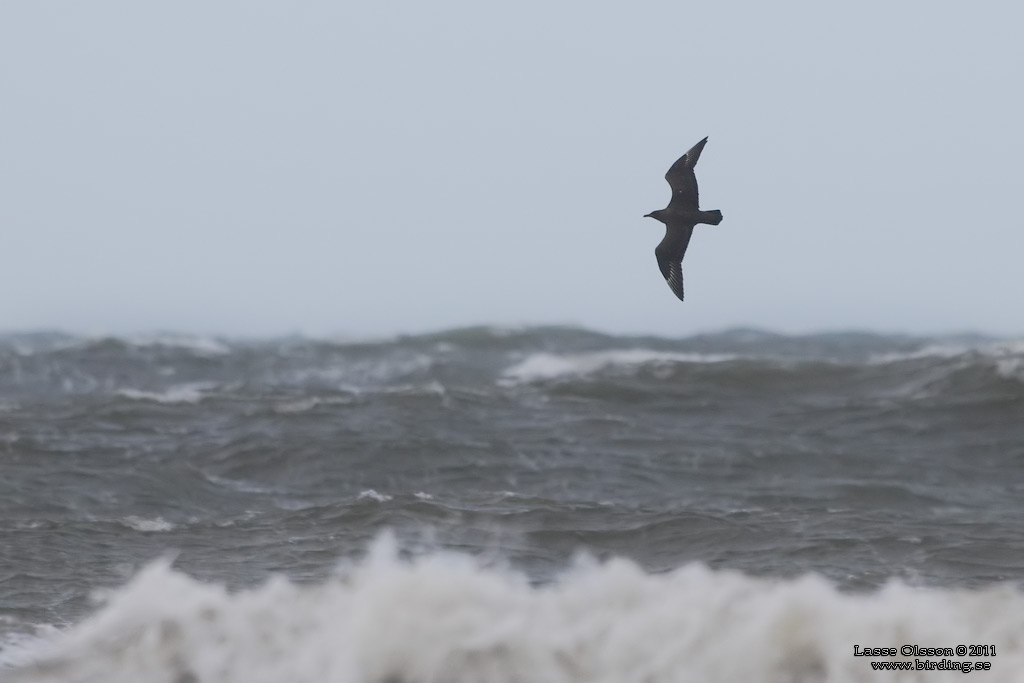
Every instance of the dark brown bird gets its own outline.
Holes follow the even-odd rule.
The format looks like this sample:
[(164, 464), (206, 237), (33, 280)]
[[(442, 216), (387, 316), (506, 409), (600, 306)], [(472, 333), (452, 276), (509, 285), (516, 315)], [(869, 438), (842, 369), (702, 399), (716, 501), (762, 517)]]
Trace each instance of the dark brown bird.
[(667, 233), (655, 250), (657, 261), (662, 274), (672, 291), (680, 300), (684, 299), (683, 281), (681, 263), (696, 224), (700, 223), (717, 225), (724, 219), (720, 210), (703, 211), (699, 209), (698, 187), (694, 168), (708, 139), (704, 137), (672, 165), (665, 176), (673, 192), (670, 202), (665, 209), (655, 211), (644, 216), (654, 218), (665, 224)]

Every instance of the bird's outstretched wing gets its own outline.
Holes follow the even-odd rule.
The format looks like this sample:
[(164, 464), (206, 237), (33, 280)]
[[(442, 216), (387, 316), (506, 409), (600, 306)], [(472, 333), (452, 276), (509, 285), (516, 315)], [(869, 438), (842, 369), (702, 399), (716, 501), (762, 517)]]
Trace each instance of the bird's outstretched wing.
[(684, 293), (681, 263), (694, 229), (694, 224), (675, 224), (666, 226), (666, 234), (655, 250), (657, 261), (662, 274), (671, 290), (680, 300), (684, 300)]
[(698, 184), (693, 170), (708, 139), (706, 137), (697, 143), (671, 166), (665, 177), (673, 191), (673, 195), (668, 208), (675, 209), (698, 210), (699, 202)]

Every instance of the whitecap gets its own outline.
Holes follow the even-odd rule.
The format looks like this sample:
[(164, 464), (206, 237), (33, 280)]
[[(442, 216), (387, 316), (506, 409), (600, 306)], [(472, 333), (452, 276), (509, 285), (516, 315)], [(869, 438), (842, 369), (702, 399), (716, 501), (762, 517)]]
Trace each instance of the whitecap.
[(344, 405), (351, 404), (354, 400), (351, 396), (323, 397), (312, 396), (310, 397), (278, 402), (273, 407), (274, 412), (281, 414), (294, 414), (307, 412), (321, 405)]
[(553, 379), (565, 376), (588, 375), (615, 366), (625, 367), (652, 364), (695, 363), (713, 363), (733, 360), (737, 357), (732, 354), (712, 354), (668, 352), (638, 348), (568, 354), (534, 353), (505, 370), (502, 377), (507, 381), (516, 382), (524, 382)]
[(137, 516), (128, 516), (122, 521), (125, 525), (134, 530), (142, 532), (166, 532), (174, 529), (175, 525), (160, 517), (149, 519)]
[[(915, 661), (915, 656), (854, 657), (854, 647), (952, 647), (985, 643), (996, 646), (997, 657), (948, 657), (958, 662), (990, 662), (992, 670), (981, 673), (987, 683), (1017, 682), (1024, 667), (1024, 592), (1006, 584), (981, 590), (919, 589), (895, 582), (871, 594), (847, 594), (815, 575), (783, 580), (753, 578), (736, 572), (690, 565), (662, 574), (648, 574), (629, 561), (583, 562), (553, 583), (539, 586), (513, 571), (484, 567), (466, 556), (436, 552), (400, 561), (392, 544), (379, 542), (366, 559), (318, 585), (296, 585), (278, 576), (262, 586), (237, 592), (194, 580), (158, 561), (113, 594), (101, 611), (64, 634), (54, 636), (32, 665), (11, 673), (13, 682), (151, 683), (189, 680), (228, 683), (354, 683), (368, 681), (510, 683), (517, 681), (620, 683), (627, 681), (674, 683), (679, 681), (773, 683), (799, 681), (862, 682), (886, 679), (871, 668), (872, 661)], [(898, 680), (925, 683), (948, 679), (938, 672), (910, 670)]]
[(381, 503), (392, 500), (392, 496), (385, 494), (381, 494), (372, 488), (361, 492), (357, 498), (358, 500), (369, 499)]
[(125, 343), (138, 347), (146, 347), (161, 346), (179, 348), (203, 356), (218, 356), (227, 354), (231, 352), (231, 347), (220, 340), (208, 337), (174, 334), (140, 334), (124, 338)]
[(975, 344), (952, 344), (942, 343), (926, 345), (914, 351), (879, 354), (871, 356), (868, 360), (868, 364), (884, 364), (929, 358), (948, 359), (974, 354), (984, 358), (1001, 359), (1016, 357), (1024, 357), (1024, 340), (1005, 340)]
[(117, 394), (123, 397), (135, 400), (150, 401), (167, 404), (178, 403), (196, 403), (203, 399), (208, 391), (215, 387), (216, 383), (208, 382), (195, 382), (173, 386), (163, 391), (155, 392), (126, 388), (118, 389)]
[(1024, 382), (1024, 356), (1001, 358), (996, 360), (996, 371), (998, 375), (1004, 379), (1010, 379)]
[(868, 365), (882, 365), (907, 361), (931, 358), (944, 359), (956, 358), (970, 352), (972, 348), (968, 346), (958, 345), (932, 344), (913, 351), (905, 352), (894, 352), (871, 355), (867, 361)]

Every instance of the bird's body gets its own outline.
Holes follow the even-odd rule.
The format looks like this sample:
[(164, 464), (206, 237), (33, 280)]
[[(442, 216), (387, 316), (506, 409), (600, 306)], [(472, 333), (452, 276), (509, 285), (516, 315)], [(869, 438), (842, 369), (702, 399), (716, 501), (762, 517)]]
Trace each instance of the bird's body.
[(666, 234), (655, 250), (658, 265), (669, 287), (680, 300), (684, 299), (681, 263), (696, 224), (701, 223), (716, 225), (722, 221), (722, 212), (717, 210), (703, 211), (699, 210), (699, 193), (694, 168), (707, 141), (706, 136), (672, 165), (665, 176), (673, 192), (669, 205), (664, 209), (655, 211), (646, 215), (662, 222), (666, 227)]

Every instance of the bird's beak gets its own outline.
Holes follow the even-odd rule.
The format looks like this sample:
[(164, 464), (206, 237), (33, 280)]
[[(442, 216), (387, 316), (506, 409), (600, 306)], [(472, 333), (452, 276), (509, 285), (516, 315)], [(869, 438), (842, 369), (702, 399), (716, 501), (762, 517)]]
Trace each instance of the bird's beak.
[(646, 214), (642, 217), (651, 217), (651, 214)]

